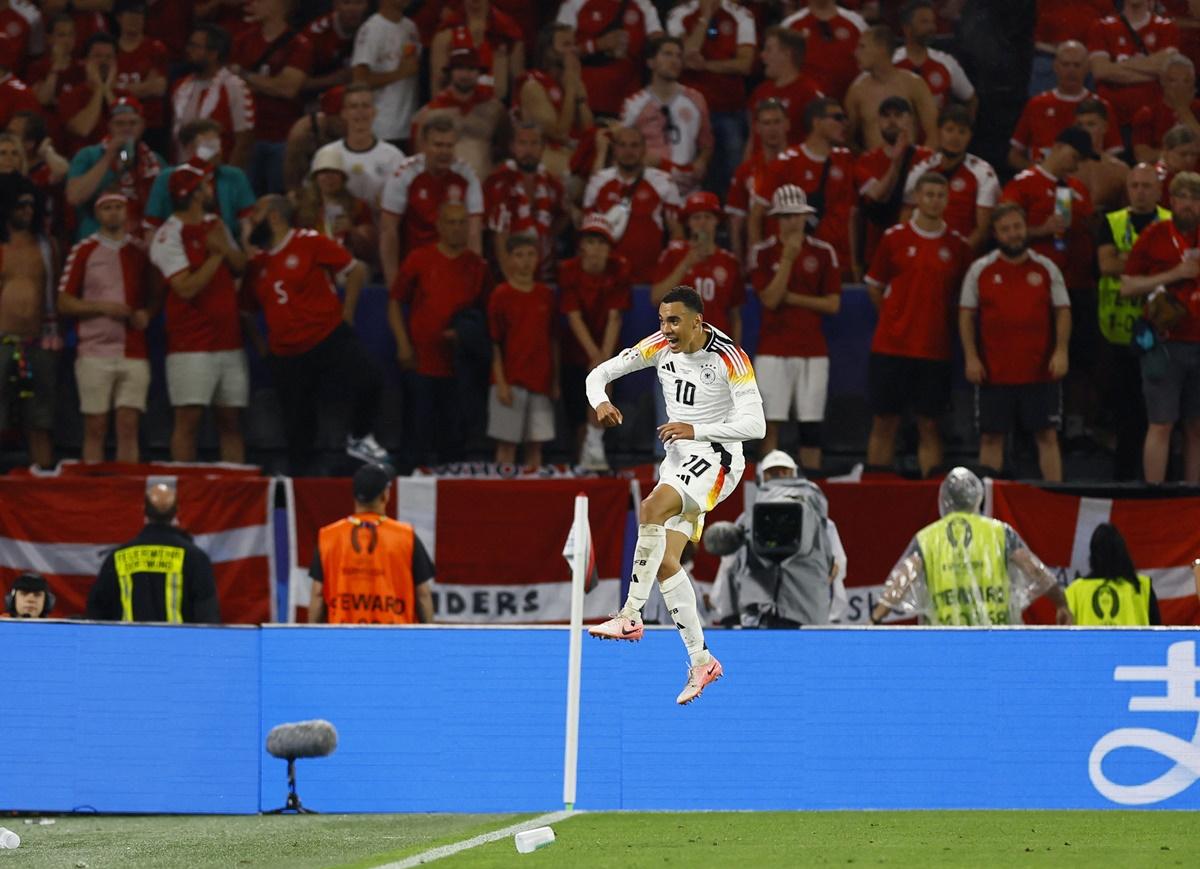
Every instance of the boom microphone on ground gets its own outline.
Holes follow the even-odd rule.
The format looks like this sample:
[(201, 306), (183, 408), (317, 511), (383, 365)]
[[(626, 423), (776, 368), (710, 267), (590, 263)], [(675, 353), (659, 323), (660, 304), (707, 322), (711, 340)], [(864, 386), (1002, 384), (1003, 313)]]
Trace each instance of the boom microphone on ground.
[(270, 814), (282, 814), (287, 812), (304, 813), (317, 813), (302, 805), (296, 790), (295, 771), (295, 760), (302, 758), (311, 758), (328, 756), (336, 750), (338, 739), (336, 728), (327, 720), (316, 719), (278, 725), (267, 734), (266, 749), (272, 756), (286, 760), (289, 792), (284, 807), (266, 812)]

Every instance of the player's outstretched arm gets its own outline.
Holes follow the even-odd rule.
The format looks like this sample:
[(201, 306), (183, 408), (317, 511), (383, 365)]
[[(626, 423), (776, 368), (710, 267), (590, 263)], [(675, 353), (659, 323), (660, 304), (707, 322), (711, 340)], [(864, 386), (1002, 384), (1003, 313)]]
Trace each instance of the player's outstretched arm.
[(733, 405), (732, 411), (723, 422), (695, 424), (692, 439), (703, 442), (729, 443), (759, 440), (765, 436), (766, 424), (761, 395), (757, 387), (752, 366), (748, 357), (739, 349), (734, 367), (726, 369)]
[(607, 385), (623, 376), (651, 366), (656, 355), (668, 345), (666, 339), (659, 333), (645, 339), (592, 369), (587, 376), (585, 385), (588, 402), (596, 412), (599, 422), (606, 427), (618, 425), (622, 420), (621, 414), (609, 400), (606, 390)]

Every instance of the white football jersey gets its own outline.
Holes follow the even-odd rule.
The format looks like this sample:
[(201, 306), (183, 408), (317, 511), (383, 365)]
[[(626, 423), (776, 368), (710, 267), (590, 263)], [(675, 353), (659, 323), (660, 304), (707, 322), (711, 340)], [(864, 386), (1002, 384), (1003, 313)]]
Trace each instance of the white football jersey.
[(742, 441), (760, 439), (766, 432), (761, 398), (750, 359), (728, 336), (706, 323), (707, 338), (702, 348), (692, 353), (672, 352), (666, 337), (660, 332), (651, 335), (594, 369), (587, 377), (588, 398), (594, 409), (608, 399), (604, 387), (621, 376), (655, 366), (664, 396), (669, 421), (690, 423), (694, 428), (695, 439), (677, 441), (675, 445), (686, 451), (693, 442), (729, 444), (732, 452), (740, 456)]

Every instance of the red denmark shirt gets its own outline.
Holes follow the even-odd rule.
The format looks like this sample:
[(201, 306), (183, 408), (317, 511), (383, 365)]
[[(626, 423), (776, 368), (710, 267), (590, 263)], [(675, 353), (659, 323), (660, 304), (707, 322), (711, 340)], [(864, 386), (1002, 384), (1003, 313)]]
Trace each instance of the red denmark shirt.
[[(822, 314), (782, 302), (774, 311), (762, 308), (758, 355), (789, 357), (824, 357), (829, 355), (821, 323)], [(840, 268), (833, 246), (818, 239), (806, 237), (801, 251), (792, 265), (787, 292), (801, 295), (822, 296), (838, 295), (841, 291)], [(754, 288), (760, 295), (776, 274), (782, 254), (782, 244), (775, 236), (757, 245), (752, 254), (753, 269), (751, 277)]]
[[(781, 87), (769, 80), (765, 80), (754, 89), (747, 105), (752, 118), (758, 105), (768, 99), (776, 99), (786, 107), (789, 121), (788, 145), (799, 146), (805, 140), (804, 116), (805, 110), (811, 101), (824, 95), (816, 83), (807, 74), (801, 73), (792, 82)], [(757, 151), (760, 147), (752, 126), (752, 150)]]
[[(845, 271), (850, 265), (849, 234), (852, 230), (850, 217), (858, 199), (854, 184), (854, 157), (848, 149), (837, 147), (833, 148), (828, 158), (818, 159), (803, 145), (785, 151), (775, 160), (768, 164), (764, 172), (755, 177), (755, 198), (769, 208), (774, 191), (784, 184), (795, 184), (803, 189), (812, 204), (814, 195), (820, 190), (824, 176), (824, 209), (813, 236), (832, 244)], [(767, 218), (764, 235), (776, 234), (777, 229), (775, 219)], [(829, 170), (825, 171), (826, 160), (830, 161)]]
[(497, 286), (489, 298), (488, 307), (489, 332), (494, 342), (500, 346), (506, 379), (510, 385), (520, 386), (534, 393), (546, 395), (550, 393), (554, 378), (552, 345), (554, 339), (557, 316), (554, 292), (543, 283), (535, 283), (530, 290), (521, 290), (506, 282)]
[[(731, 334), (729, 310), (745, 304), (745, 286), (737, 259), (729, 251), (718, 248), (712, 255), (694, 265), (684, 275), (680, 283), (695, 288), (704, 303), (704, 320), (726, 334)], [(652, 281), (657, 282), (667, 277), (686, 256), (691, 247), (691, 242), (677, 240), (671, 242), (659, 257)]]
[(1120, 135), (1119, 125), (1112, 122), (1116, 111), (1111, 102), (1086, 90), (1075, 96), (1066, 96), (1055, 90), (1049, 90), (1030, 98), (1023, 110), (1009, 143), (1027, 151), (1032, 162), (1040, 162), (1052, 147), (1058, 134), (1075, 123), (1075, 112), (1079, 103), (1086, 99), (1100, 99), (1106, 108), (1110, 121), (1104, 144), (1106, 150), (1118, 152), (1124, 148)]
[[(558, 269), (559, 309), (563, 315), (579, 311), (590, 335), (598, 347), (602, 343), (610, 311), (625, 311), (630, 308), (632, 289), (628, 260), (618, 254), (610, 254), (605, 270), (595, 275), (584, 272), (579, 257), (563, 261)], [(563, 347), (563, 359), (568, 364), (587, 367), (591, 361), (568, 327)]]
[[(1177, 229), (1172, 220), (1154, 222), (1141, 233), (1129, 254), (1124, 271), (1125, 275), (1138, 276), (1158, 274), (1172, 269), (1183, 260), (1186, 251), (1200, 249), (1200, 242), (1195, 231), (1186, 236)], [(1200, 342), (1200, 280), (1181, 280), (1168, 285), (1166, 289), (1187, 306), (1189, 316), (1167, 334), (1170, 341)]]
[[(1080, 287), (1092, 283), (1091, 267), (1092, 241), (1086, 224), (1094, 209), (1088, 190), (1078, 179), (1072, 177), (1066, 180), (1073, 193), (1071, 223), (1065, 237), (1066, 249), (1059, 250), (1050, 236), (1031, 240), (1029, 248), (1048, 257), (1063, 273), (1069, 287)], [(1028, 227), (1037, 227), (1045, 223), (1055, 211), (1058, 181), (1040, 166), (1035, 166), (1020, 173), (1004, 187), (1002, 200), (1016, 202), (1024, 208)]]
[(417, 358), (417, 372), (423, 375), (437, 377), (451, 377), (454, 373), (452, 344), (444, 334), (459, 311), (479, 303), (485, 291), (488, 267), (484, 259), (470, 250), (465, 250), (455, 257), (448, 257), (435, 245), (428, 245), (411, 252), (402, 263), (390, 292), (391, 298), (408, 306), (407, 327)]
[[(1110, 60), (1117, 62), (1140, 55), (1152, 54), (1168, 48), (1178, 48), (1180, 44), (1179, 28), (1171, 19), (1156, 15), (1149, 16), (1147, 22), (1135, 30), (1145, 50), (1138, 45), (1121, 17), (1112, 15), (1092, 23), (1087, 32), (1086, 45), (1092, 55), (1107, 55)], [(1115, 119), (1110, 116), (1110, 127), (1126, 126), (1131, 123), (1134, 115), (1140, 107), (1161, 100), (1161, 87), (1155, 79), (1144, 83), (1117, 85), (1098, 82), (1097, 87), (1102, 96), (1110, 100), (1117, 110)]]
[[(255, 24), (235, 39), (231, 55), (232, 62), (249, 72), (275, 77), (290, 66), (309, 75), (315, 66), (312, 45), (301, 32), (274, 43), (264, 39), (260, 25)], [(269, 96), (259, 93), (254, 95), (256, 119), (255, 134), (258, 140), (276, 143), (285, 142), (292, 126), (303, 114), (303, 106), (300, 100)]]

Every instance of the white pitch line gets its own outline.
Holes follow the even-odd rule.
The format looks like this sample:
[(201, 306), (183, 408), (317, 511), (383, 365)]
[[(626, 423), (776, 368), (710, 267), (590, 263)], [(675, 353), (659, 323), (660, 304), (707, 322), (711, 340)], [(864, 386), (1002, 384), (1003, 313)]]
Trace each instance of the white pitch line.
[(547, 825), (572, 817), (581, 812), (564, 810), (545, 814), (505, 828), (482, 834), (459, 842), (437, 847), (399, 861), (381, 865), (375, 869), (410, 869), (485, 844), (499, 840), (525, 830)]

